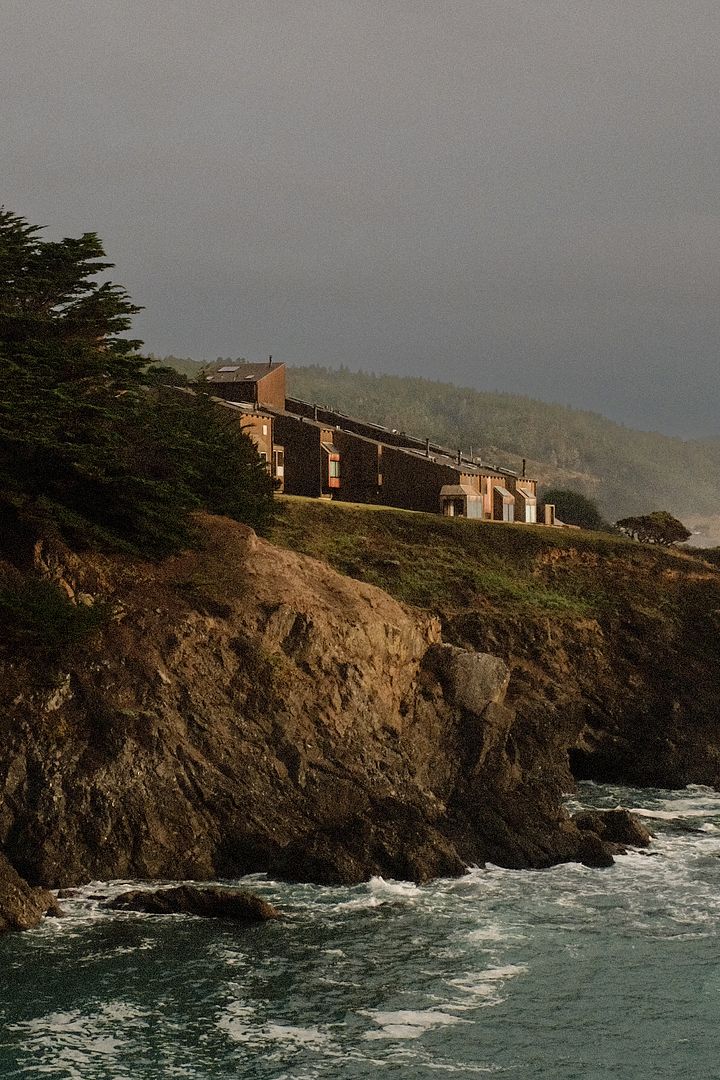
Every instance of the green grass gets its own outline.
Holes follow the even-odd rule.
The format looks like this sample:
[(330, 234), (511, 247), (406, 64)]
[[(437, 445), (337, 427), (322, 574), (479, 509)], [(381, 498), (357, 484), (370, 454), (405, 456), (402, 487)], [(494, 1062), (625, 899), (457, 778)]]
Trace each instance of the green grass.
[(269, 537), (273, 542), (325, 561), (340, 572), (383, 588), (399, 600), (443, 614), (468, 608), (501, 607), (508, 611), (558, 617), (592, 617), (619, 611), (623, 605), (639, 599), (638, 581), (647, 585), (648, 603), (653, 611), (672, 613), (674, 598), (652, 584), (663, 569), (685, 570), (693, 562), (684, 554), (642, 546), (613, 535), (458, 519), (355, 504), (280, 497)]

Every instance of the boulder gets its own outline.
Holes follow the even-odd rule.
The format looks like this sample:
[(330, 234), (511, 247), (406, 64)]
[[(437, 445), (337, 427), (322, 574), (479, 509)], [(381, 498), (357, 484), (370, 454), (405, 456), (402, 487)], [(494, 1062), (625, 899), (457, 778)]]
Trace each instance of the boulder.
[(626, 845), (638, 847), (648, 847), (653, 836), (638, 819), (625, 809), (619, 808), (614, 810), (592, 811), (584, 811), (574, 815), (573, 819), (578, 828), (583, 831), (594, 832), (607, 843), (621, 846)]
[(577, 854), (577, 861), (590, 868), (602, 868), (612, 866), (614, 862), (611, 846), (603, 841), (597, 834), (591, 831), (582, 832)]
[(16, 871), (4, 855), (0, 854), (0, 933), (11, 930), (26, 930), (37, 926), (45, 914), (58, 915), (62, 914), (52, 893), (44, 889), (31, 887)]
[(120, 895), (105, 906), (113, 909), (135, 911), (153, 914), (184, 914), (227, 919), (243, 922), (260, 922), (280, 918), (280, 912), (272, 905), (256, 895), (228, 887), (181, 885), (176, 887), (153, 890), (133, 890)]
[(506, 663), (498, 657), (488, 653), (468, 651), (449, 644), (436, 644), (428, 651), (427, 662), (435, 672), (442, 686), (446, 698), (451, 704), (478, 716), (491, 704), (501, 704), (504, 700), (510, 677), (510, 671)]

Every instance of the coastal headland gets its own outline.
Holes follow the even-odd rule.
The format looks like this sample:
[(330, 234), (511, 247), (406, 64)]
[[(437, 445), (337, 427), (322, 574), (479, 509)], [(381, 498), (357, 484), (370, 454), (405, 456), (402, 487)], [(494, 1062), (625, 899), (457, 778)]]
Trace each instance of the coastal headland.
[(424, 881), (486, 862), (535, 869), (568, 860), (606, 866), (613, 850), (597, 830), (576, 825), (563, 810), (562, 797), (578, 778), (670, 787), (720, 783), (720, 742), (716, 714), (720, 684), (715, 647), (720, 620), (720, 571), (698, 558), (605, 535), (466, 521), (385, 509), (285, 498), (264, 538), (230, 519), (198, 514), (199, 547), (152, 562), (128, 555), (73, 552), (58, 541), (42, 541), (32, 550), (32, 571), (59, 585), (74, 604), (102, 613), (93, 636), (49, 659), (30, 649), (3, 650), (0, 665), (0, 849), (9, 865), (0, 874), (0, 896), (20, 888), (18, 874), (31, 886), (64, 887), (95, 879), (216, 879), (265, 870), (274, 876), (320, 882), (356, 882), (374, 875)]

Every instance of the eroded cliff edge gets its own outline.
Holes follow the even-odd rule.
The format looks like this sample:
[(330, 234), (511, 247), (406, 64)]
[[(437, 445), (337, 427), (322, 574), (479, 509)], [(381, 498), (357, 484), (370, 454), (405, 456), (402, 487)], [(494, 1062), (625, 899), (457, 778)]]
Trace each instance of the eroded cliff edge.
[(378, 588), (346, 578), (322, 563), (260, 541), (251, 530), (222, 519), (205, 519), (205, 548), (154, 565), (38, 547), (35, 560), (81, 603), (110, 604), (111, 615), (92, 645), (56, 671), (46, 671), (31, 658), (4, 661), (2, 676), (2, 742), (0, 748), (0, 846), (17, 870), (33, 883), (59, 887), (96, 877), (205, 878), (260, 870), (319, 881), (359, 880), (375, 873), (420, 880), (461, 871), (464, 865), (490, 857), (514, 864), (540, 865), (573, 855), (580, 838), (558, 813), (555, 784), (537, 785), (505, 751), (512, 715), (500, 702), (502, 691), (472, 712), (443, 692), (437, 619), (404, 607)]
[[(572, 784), (570, 762), (617, 761), (613, 746), (631, 763), (651, 760), (648, 777), (675, 763), (678, 780), (718, 781), (718, 738), (710, 706), (718, 673), (706, 671), (703, 687), (697, 685), (705, 661), (685, 660), (686, 688), (677, 672), (655, 672), (626, 653), (635, 636), (631, 619), (614, 642), (596, 620), (521, 620), (467, 611), (445, 620), (443, 645), (440, 619), (402, 604), (380, 589), (337, 573), (325, 563), (260, 540), (244, 526), (210, 517), (203, 519), (204, 548), (154, 564), (71, 552), (44, 544), (35, 548), (35, 562), (79, 603), (108, 606), (105, 625), (84, 654), (78, 651), (53, 671), (30, 657), (4, 657), (1, 674), (0, 849), (28, 882), (51, 887), (97, 878), (213, 878), (257, 871), (320, 882), (357, 881), (376, 874), (421, 881), (488, 860), (511, 866), (543, 866), (566, 859), (603, 861), (598, 836), (577, 829), (560, 808), (560, 794)], [(497, 655), (476, 660), (475, 650)]]

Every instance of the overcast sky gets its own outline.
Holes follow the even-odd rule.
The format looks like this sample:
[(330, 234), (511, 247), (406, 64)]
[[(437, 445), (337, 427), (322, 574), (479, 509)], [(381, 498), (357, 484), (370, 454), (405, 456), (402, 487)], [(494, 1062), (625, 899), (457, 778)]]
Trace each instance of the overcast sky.
[(601, 411), (630, 425), (688, 435), (720, 434), (718, 357), (720, 337), (720, 2), (714, 0), (261, 0), (4, 0), (0, 33), (1, 200), (10, 209), (49, 228), (48, 237), (97, 230), (117, 268), (113, 275), (146, 310), (137, 318), (137, 333), (158, 354), (264, 357), (432, 377), (479, 388), (515, 392)]

